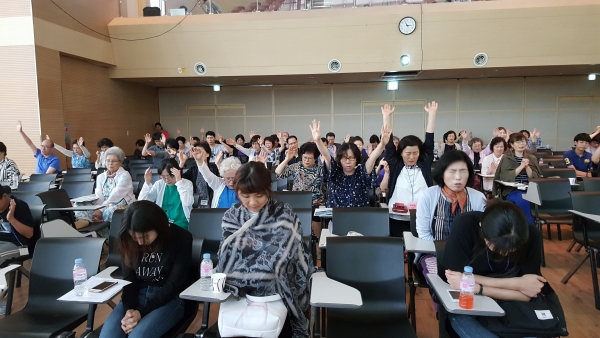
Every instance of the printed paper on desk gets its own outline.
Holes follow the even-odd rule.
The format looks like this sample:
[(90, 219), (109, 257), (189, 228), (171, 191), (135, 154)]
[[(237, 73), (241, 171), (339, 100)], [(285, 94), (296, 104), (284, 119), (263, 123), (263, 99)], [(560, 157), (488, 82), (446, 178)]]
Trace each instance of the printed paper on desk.
[(77, 198), (71, 199), (71, 202), (92, 202), (98, 200), (98, 198), (95, 194), (91, 194), (91, 195), (82, 196)]

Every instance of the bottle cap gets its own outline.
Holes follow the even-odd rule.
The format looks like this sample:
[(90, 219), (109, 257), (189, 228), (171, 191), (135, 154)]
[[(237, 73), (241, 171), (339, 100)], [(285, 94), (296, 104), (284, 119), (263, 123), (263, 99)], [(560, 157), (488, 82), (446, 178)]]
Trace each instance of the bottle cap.
[(470, 266), (465, 266), (464, 268), (464, 272), (473, 273), (473, 268)]
[(75, 260), (75, 264), (79, 264), (83, 263), (83, 259), (82, 258), (78, 258), (76, 259)]
[(210, 259), (211, 257), (210, 253), (205, 253), (204, 255), (203, 253), (203, 258), (206, 259)]

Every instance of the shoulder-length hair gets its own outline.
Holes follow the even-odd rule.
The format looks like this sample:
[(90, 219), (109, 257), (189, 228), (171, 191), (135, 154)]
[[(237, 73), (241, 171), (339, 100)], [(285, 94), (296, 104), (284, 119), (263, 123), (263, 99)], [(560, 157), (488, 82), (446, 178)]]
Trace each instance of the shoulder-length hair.
[[(137, 201), (128, 206), (124, 213), (118, 238), (119, 249), (123, 262), (129, 267), (134, 269), (138, 267), (140, 258), (143, 254), (162, 249), (170, 239), (169, 221), (163, 209), (151, 201)], [(155, 230), (158, 236), (150, 246), (145, 245), (141, 246), (132, 238), (130, 233), (146, 233)], [(154, 247), (153, 251), (150, 247)]]
[(433, 171), (432, 176), (433, 180), (437, 183), (437, 185), (443, 188), (445, 186), (444, 177), (444, 173), (448, 167), (452, 164), (456, 162), (462, 162), (466, 163), (468, 169), (469, 177), (467, 182), (467, 186), (472, 186), (474, 181), (474, 171), (473, 164), (467, 154), (462, 151), (458, 150), (452, 150), (446, 152), (442, 155)]
[(493, 153), (493, 148), (499, 143), (501, 143), (503, 146), (505, 152), (508, 148), (508, 146), (505, 140), (501, 137), (494, 137), (490, 142), (490, 149)]
[(344, 143), (339, 147), (337, 149), (335, 160), (337, 163), (341, 163), (342, 158), (347, 155), (347, 150), (351, 150), (357, 162), (357, 164), (359, 164), (361, 160), (361, 154), (357, 146), (353, 143)]
[(414, 135), (406, 135), (408, 136), (404, 136), (399, 142), (399, 145), (396, 152), (397, 156), (401, 157), (401, 155), (403, 151), (406, 147), (417, 146), (419, 149), (419, 156), (418, 161), (419, 161), (423, 160), (424, 150), (423, 148), (424, 144), (420, 138)]
[(251, 161), (241, 166), (237, 171), (235, 177), (235, 190), (238, 195), (241, 193), (249, 194), (253, 193), (264, 194), (271, 198), (271, 172), (260, 162)]

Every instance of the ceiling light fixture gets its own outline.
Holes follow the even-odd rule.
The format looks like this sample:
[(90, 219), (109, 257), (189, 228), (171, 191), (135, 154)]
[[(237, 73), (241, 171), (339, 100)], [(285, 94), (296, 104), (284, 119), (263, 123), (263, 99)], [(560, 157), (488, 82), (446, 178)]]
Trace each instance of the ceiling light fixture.
[(410, 56), (405, 54), (400, 57), (400, 65), (404, 67), (409, 65), (410, 63)]
[(387, 84), (387, 90), (397, 90), (399, 85), (399, 82), (397, 81), (388, 81)]
[(588, 75), (588, 80), (592, 81), (596, 80), (596, 74), (592, 74), (594, 73)]
[(215, 85), (214, 84), (213, 89), (215, 92), (219, 92), (221, 88), (220, 85)]

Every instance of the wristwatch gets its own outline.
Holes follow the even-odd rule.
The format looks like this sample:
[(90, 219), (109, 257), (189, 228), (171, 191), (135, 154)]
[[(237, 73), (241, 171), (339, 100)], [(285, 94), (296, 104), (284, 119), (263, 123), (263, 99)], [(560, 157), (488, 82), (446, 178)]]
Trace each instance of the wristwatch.
[(479, 284), (480, 288), (479, 293), (478, 291), (477, 295), (482, 295), (483, 291), (483, 285), (481, 284)]

